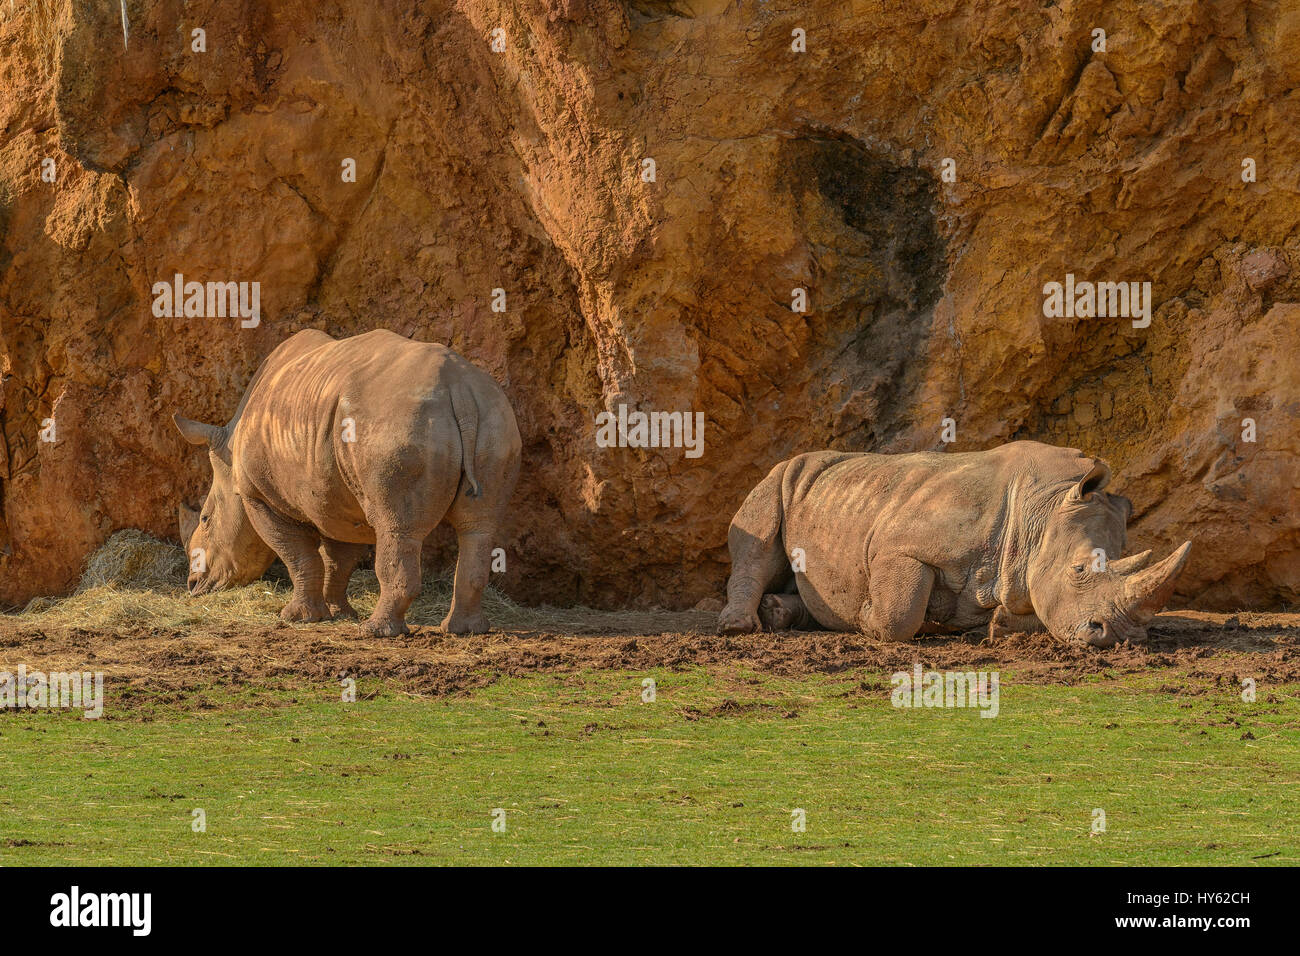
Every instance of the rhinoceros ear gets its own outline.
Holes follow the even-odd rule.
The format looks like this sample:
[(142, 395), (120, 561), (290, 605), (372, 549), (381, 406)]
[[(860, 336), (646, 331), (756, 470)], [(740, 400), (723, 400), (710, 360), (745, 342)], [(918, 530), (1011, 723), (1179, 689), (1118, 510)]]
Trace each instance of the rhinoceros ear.
[(199, 521), (200, 512), (187, 506), (183, 501), (178, 507), (178, 522), (182, 547), (187, 548)]
[(187, 442), (197, 445), (205, 445), (215, 448), (224, 443), (225, 429), (219, 426), (210, 425), (194, 421), (177, 414), (173, 414), (173, 419), (178, 429)]
[(1102, 490), (1109, 482), (1111, 475), (1110, 467), (1104, 462), (1097, 460), (1089, 471), (1070, 492), (1070, 497), (1074, 500), (1083, 500), (1093, 492)]

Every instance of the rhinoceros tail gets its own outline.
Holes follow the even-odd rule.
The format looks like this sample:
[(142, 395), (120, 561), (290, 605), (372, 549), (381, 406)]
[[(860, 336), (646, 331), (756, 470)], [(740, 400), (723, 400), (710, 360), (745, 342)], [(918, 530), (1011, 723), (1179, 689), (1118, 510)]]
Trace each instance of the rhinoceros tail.
[(462, 452), (462, 468), (467, 484), (466, 493), (468, 497), (475, 498), (481, 496), (482, 490), (475, 474), (474, 465), (476, 458), (479, 412), (472, 390), (463, 384), (457, 383), (449, 388), (453, 412), (461, 438)]

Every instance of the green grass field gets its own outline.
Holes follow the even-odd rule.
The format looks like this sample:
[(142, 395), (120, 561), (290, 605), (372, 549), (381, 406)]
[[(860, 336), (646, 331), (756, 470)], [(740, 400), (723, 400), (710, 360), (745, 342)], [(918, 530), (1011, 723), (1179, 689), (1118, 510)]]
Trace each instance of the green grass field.
[[(999, 718), (980, 718), (975, 710), (898, 710), (889, 705), (887, 675), (777, 679), (734, 670), (656, 671), (657, 701), (641, 702), (643, 673), (591, 672), (504, 680), (468, 695), (426, 699), (363, 683), (357, 703), (341, 703), (339, 688), (301, 683), (194, 690), (183, 699), (138, 697), (97, 722), (64, 712), (0, 712), (0, 862), (4, 864), (567, 864), (1295, 864), (1300, 861), (1300, 687), (1268, 688), (1254, 704), (1210, 683), (1183, 694), (1132, 678), (1077, 686), (1019, 685), (1004, 671)], [(1092, 833), (1094, 808), (1105, 810), (1106, 831)], [(794, 810), (806, 811), (806, 831), (791, 830)], [(505, 810), (505, 832), (492, 829), (494, 808)], [(193, 831), (194, 809), (205, 812), (206, 832)]]

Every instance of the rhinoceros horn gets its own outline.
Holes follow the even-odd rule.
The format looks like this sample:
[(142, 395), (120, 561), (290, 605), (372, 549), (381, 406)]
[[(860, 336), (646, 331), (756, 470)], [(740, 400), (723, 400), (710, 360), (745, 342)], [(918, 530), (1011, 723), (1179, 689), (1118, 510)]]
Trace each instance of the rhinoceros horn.
[(226, 438), (226, 430), (220, 426), (206, 424), (191, 420), (175, 413), (173, 419), (179, 431), (187, 442), (197, 445), (206, 445), (214, 449), (219, 448), (224, 442)]
[[(1186, 561), (1192, 543), (1188, 540), (1176, 551), (1158, 564), (1130, 574), (1125, 581), (1124, 592), (1124, 607), (1129, 616), (1140, 622), (1145, 622), (1161, 610), (1173, 595), (1176, 580)], [(1137, 555), (1111, 565), (1112, 569), (1124, 561), (1132, 561), (1143, 556)]]
[(1152, 557), (1153, 552), (1149, 549), (1140, 553), (1109, 562), (1108, 569), (1117, 574), (1128, 575), (1146, 568)]
[(178, 523), (182, 547), (186, 549), (199, 522), (200, 512), (182, 502), (178, 506)]

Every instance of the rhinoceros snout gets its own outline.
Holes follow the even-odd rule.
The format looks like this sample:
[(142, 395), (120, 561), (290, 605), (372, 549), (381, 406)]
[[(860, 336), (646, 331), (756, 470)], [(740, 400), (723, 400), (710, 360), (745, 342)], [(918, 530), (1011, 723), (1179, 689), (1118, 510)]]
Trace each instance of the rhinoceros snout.
[(1085, 643), (1090, 646), (1103, 649), (1113, 647), (1118, 641), (1118, 636), (1105, 623), (1090, 621), (1081, 628), (1081, 635)]
[(1075, 636), (1080, 643), (1099, 649), (1109, 649), (1122, 642), (1139, 643), (1146, 641), (1147, 635), (1146, 628), (1121, 619), (1099, 621), (1094, 619), (1079, 627)]

